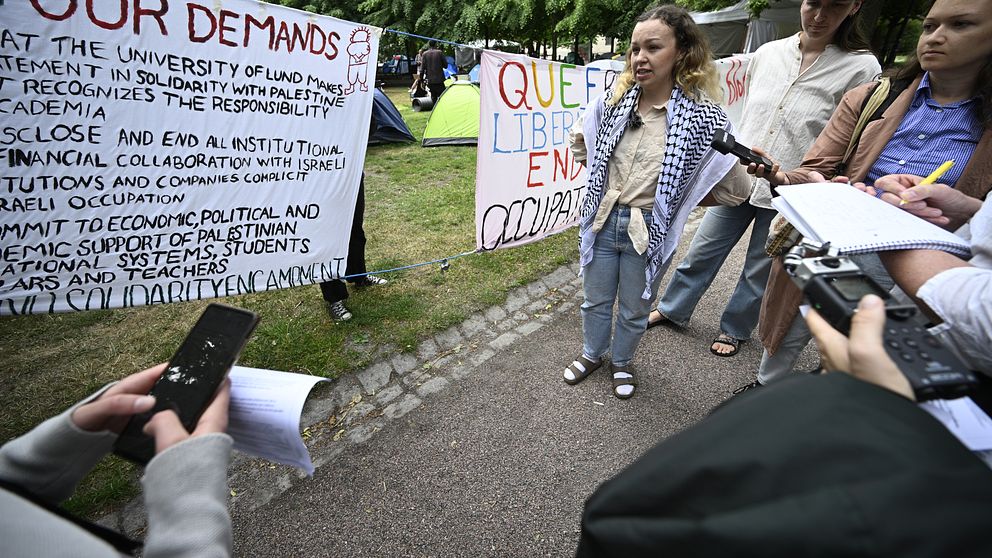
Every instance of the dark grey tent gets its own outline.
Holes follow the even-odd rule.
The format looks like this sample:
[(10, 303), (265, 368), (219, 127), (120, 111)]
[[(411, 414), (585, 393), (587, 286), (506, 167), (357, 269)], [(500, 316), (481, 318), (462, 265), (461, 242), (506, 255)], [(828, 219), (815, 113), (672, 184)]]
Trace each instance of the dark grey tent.
[(368, 142), (370, 145), (399, 142), (414, 141), (415, 139), (395, 106), (384, 92), (377, 88), (374, 91), (374, 97), (372, 110), (376, 125), (375, 131), (370, 134)]
[(803, 0), (771, 0), (758, 19), (752, 19), (747, 9), (748, 0), (741, 0), (734, 5), (708, 12), (691, 12), (690, 15), (708, 37), (713, 51), (718, 56), (754, 52), (761, 44), (794, 34), (801, 29), (800, 18), (800, 8)]

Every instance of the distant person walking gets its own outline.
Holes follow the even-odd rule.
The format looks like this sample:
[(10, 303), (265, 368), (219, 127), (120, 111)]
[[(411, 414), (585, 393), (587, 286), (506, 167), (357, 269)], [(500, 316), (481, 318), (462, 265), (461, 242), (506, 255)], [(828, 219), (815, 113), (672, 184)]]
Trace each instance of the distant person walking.
[(428, 48), (423, 46), (417, 54), (415, 60), (415, 66), (417, 70), (414, 76), (413, 82), (409, 90), (412, 98), (420, 97), (426, 95), (425, 85), (421, 77), (423, 69), (423, 55)]
[(447, 64), (445, 57), (442, 51), (438, 48), (433, 40), (428, 43), (428, 50), (422, 54), (422, 61), (420, 72), (422, 82), (426, 83), (434, 103), (443, 92), (445, 87), (444, 84), (445, 79), (444, 70)]

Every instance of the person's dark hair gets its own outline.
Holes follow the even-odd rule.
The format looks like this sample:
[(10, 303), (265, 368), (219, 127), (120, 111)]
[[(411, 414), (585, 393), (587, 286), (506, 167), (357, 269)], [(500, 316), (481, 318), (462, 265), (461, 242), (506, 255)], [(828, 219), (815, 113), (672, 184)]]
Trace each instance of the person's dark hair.
[[(978, 102), (976, 106), (976, 116), (985, 128), (992, 131), (992, 57), (979, 70), (976, 83), (977, 87), (975, 94), (978, 98)], [(925, 72), (914, 51), (902, 65), (885, 71), (882, 75), (887, 76), (895, 80), (902, 80), (911, 81)]]
[(427, 45), (427, 49), (432, 49), (436, 48), (436, 44), (435, 41), (431, 40), (432, 41), (428, 41)]
[(861, 21), (861, 15), (865, 8), (866, 0), (856, 13), (845, 18), (836, 31), (832, 43), (841, 49), (848, 52), (859, 51), (871, 51), (871, 45), (869, 40), (863, 29)]
[[(674, 66), (672, 79), (686, 94), (697, 100), (704, 96), (716, 99), (720, 98), (721, 91), (708, 39), (686, 10), (674, 5), (662, 5), (647, 10), (636, 19), (635, 24), (652, 20), (659, 20), (671, 29), (674, 35), (679, 54)], [(616, 104), (634, 83), (629, 46), (626, 55), (626, 64), (624, 72), (619, 76), (610, 104)]]
[(977, 115), (979, 119), (984, 125), (986, 129), (992, 129), (992, 60), (987, 60), (979, 72), (977, 79), (977, 93), (979, 100), (977, 107)]

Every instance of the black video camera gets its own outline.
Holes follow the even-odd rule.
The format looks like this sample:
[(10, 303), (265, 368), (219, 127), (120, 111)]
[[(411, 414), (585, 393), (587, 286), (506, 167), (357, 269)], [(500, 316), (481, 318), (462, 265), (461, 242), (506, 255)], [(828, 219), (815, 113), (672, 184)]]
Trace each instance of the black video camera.
[(895, 305), (892, 297), (848, 258), (840, 256), (827, 244), (821, 245), (806, 240), (787, 252), (783, 259), (784, 267), (814, 309), (836, 329), (849, 336), (851, 321), (859, 302), (865, 295), (874, 294), (882, 298), (886, 306), (886, 322), (883, 334), (883, 344), (888, 354), (907, 378), (918, 401), (960, 398), (977, 386), (977, 378), (960, 360), (926, 329), (927, 322), (915, 305)]

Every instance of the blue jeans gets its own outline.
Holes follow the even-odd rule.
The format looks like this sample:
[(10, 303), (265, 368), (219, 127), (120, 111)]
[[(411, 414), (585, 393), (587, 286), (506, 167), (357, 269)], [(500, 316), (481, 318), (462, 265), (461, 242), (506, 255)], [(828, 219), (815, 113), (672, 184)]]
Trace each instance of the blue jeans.
[(770, 224), (777, 212), (771, 209), (759, 208), (746, 202), (739, 206), (715, 206), (707, 210), (697, 231), (691, 242), (688, 254), (678, 267), (658, 305), (658, 310), (676, 324), (683, 326), (687, 324), (699, 300), (709, 287), (729, 254), (753, 221), (754, 223), (743, 268), (735, 289), (721, 317), (721, 331), (737, 339), (749, 339), (758, 320), (761, 301), (768, 278), (772, 260), (765, 253), (764, 248)]
[[(626, 366), (632, 359), (646, 327), (651, 305), (650, 299), (641, 299), (646, 279), (647, 257), (635, 251), (627, 231), (631, 211), (641, 211), (627, 206), (616, 206), (595, 239), (592, 260), (583, 270), (584, 301), (581, 307), (581, 314), (583, 321), (583, 353), (589, 357), (600, 358), (611, 350), (611, 332), (612, 336), (612, 361), (615, 366)], [(663, 267), (652, 287), (652, 293), (656, 290), (665, 270)], [(643, 213), (646, 226), (650, 227), (652, 217), (649, 211)], [(618, 307), (615, 329), (613, 332), (613, 310), (615, 302)]]

